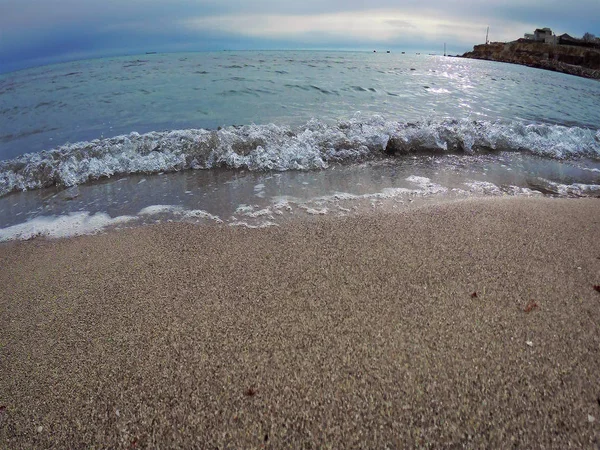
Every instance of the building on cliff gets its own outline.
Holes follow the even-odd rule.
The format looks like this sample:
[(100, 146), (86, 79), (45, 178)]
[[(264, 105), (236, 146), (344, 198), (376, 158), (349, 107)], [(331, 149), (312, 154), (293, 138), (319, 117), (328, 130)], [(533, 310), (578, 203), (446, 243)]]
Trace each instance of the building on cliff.
[(465, 53), (462, 57), (518, 64), (600, 80), (600, 46), (596, 48), (593, 43), (586, 43), (581, 39), (575, 39), (568, 35), (552, 36), (557, 39), (555, 44), (546, 43), (546, 33), (544, 33), (544, 40), (526, 39), (520, 39), (516, 41), (504, 43), (503, 42), (475, 45), (472, 52)]
[(565, 33), (557, 37), (557, 43), (560, 45), (566, 45), (600, 49), (600, 43), (591, 42), (587, 42), (582, 39), (573, 37)]
[(549, 44), (557, 44), (557, 38), (554, 34), (551, 29), (546, 27), (547, 28), (539, 28), (535, 30), (533, 34), (529, 33), (525, 33), (524, 39), (533, 41), (537, 42), (541, 42)]

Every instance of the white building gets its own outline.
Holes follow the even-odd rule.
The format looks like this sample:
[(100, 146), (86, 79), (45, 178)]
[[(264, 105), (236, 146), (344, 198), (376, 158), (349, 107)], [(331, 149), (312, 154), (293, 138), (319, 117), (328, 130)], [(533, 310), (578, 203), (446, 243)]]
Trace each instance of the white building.
[(546, 27), (547, 28), (537, 29), (534, 32), (534, 40), (537, 42), (542, 42), (550, 44), (556, 44), (556, 37), (553, 33), (551, 29)]

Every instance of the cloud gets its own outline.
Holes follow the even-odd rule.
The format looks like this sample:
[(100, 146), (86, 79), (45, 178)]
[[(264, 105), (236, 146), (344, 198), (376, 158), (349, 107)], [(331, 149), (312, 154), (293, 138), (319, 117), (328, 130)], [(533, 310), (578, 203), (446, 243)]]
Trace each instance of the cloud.
[(600, 0), (572, 0), (566, 8), (563, 0), (546, 0), (542, 5), (536, 0), (431, 0), (427, 2), (420, 0), (307, 0), (300, 1), (256, 0), (0, 0), (0, 72), (33, 64), (39, 61), (63, 60), (70, 56), (130, 53), (149, 48), (167, 51), (230, 48), (350, 48), (373, 45), (426, 47), (437, 46), (443, 41), (464, 51), (484, 41), (486, 27), (490, 25), (490, 39), (495, 40), (513, 40), (538, 27), (549, 26), (558, 33), (567, 32), (573, 35), (581, 35), (587, 31), (600, 35)]
[(404, 20), (392, 19), (393, 20), (388, 20), (385, 22), (395, 28), (404, 29), (415, 29), (416, 27), (414, 24), (408, 21)]
[[(214, 17), (200, 17), (185, 19), (180, 23), (189, 30), (219, 30), (254, 37), (260, 36), (274, 39), (300, 37), (305, 41), (316, 41), (311, 36), (325, 36), (336, 37), (338, 41), (344, 37), (369, 43), (392, 44), (402, 42), (418, 43), (423, 42), (438, 42), (442, 39), (468, 45), (483, 41), (485, 36), (486, 25), (477, 24), (455, 17), (443, 17), (441, 13), (417, 14), (394, 10), (366, 10), (368, 11), (310, 15), (267, 15), (263, 14), (241, 15), (226, 15)], [(521, 36), (523, 26), (501, 21), (494, 21), (495, 36), (497, 40), (510, 40)], [(535, 26), (531, 23), (526, 30)]]

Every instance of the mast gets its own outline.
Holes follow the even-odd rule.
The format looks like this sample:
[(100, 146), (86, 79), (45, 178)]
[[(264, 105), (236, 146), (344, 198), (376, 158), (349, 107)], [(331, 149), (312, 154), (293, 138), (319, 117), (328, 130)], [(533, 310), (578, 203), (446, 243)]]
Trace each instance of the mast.
[(486, 36), (486, 45), (489, 44), (489, 38), (488, 40), (489, 32), (489, 26), (487, 27)]
[(444, 56), (446, 56), (446, 43), (444, 43)]

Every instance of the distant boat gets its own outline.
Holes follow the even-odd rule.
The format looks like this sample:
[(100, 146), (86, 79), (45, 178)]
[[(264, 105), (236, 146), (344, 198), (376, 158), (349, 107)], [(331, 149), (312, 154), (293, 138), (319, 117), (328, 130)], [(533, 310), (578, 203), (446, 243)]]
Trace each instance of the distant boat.
[(403, 52), (402, 50), (401, 54), (405, 54), (404, 50)]
[(388, 54), (391, 53), (389, 50), (387, 52)]
[(158, 53), (154, 51), (152, 52), (146, 52), (147, 55), (154, 54)]

